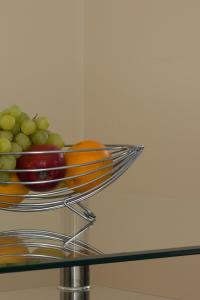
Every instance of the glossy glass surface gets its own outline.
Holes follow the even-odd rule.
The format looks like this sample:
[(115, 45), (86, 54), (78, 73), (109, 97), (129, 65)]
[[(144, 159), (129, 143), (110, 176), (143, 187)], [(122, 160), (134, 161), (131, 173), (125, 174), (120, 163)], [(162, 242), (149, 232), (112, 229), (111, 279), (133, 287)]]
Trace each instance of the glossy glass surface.
[[(129, 249), (124, 243), (121, 246), (122, 251), (112, 248), (104, 250), (99, 247), (93, 246), (89, 243), (84, 241), (84, 234), (81, 240), (81, 235), (67, 244), (65, 251), (61, 250), (64, 244), (62, 238), (67, 236), (47, 231), (27, 230), (22, 230), (20, 231), (12, 231), (4, 232), (4, 236), (0, 237), (1, 243), (5, 238), (7, 245), (1, 244), (1, 254), (4, 253), (0, 257), (0, 273), (5, 273), (30, 270), (36, 270), (56, 268), (60, 268), (70, 266), (103, 264), (119, 262), (154, 259), (170, 257), (193, 255), (200, 254), (200, 246), (180, 247), (158, 249), (140, 250)], [(112, 228), (108, 228), (103, 232), (105, 239), (112, 235)], [(87, 227), (81, 227), (95, 232), (95, 225)], [(130, 243), (130, 236), (127, 236), (127, 244)], [(85, 240), (88, 240), (88, 236), (85, 236)], [(77, 228), (77, 232), (82, 230)], [(33, 237), (28, 237), (31, 233)], [(71, 240), (70, 236), (67, 237)]]
[(56, 287), (45, 287), (43, 288), (39, 288), (24, 290), (4, 292), (0, 292), (0, 297), (5, 300), (19, 299), (22, 300), (36, 300), (34, 299), (41, 300), (45, 299), (52, 300), (122, 300), (120, 299), (129, 300), (171, 300), (168, 298), (140, 293), (134, 292), (129, 292), (118, 289), (113, 289), (105, 287), (93, 287), (89, 293), (77, 293), (69, 295), (70, 294), (60, 292)]

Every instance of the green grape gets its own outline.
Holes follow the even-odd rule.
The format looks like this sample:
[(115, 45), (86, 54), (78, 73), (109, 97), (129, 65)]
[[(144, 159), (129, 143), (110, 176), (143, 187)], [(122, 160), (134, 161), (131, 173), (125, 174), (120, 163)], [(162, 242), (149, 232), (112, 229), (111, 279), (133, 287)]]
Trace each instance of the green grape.
[[(12, 142), (11, 145), (11, 152), (23, 152), (23, 148), (18, 144), (14, 142)], [(15, 157), (17, 158), (21, 156), (20, 154), (16, 154)]]
[(34, 145), (46, 144), (46, 142), (48, 138), (48, 132), (44, 130), (36, 130), (36, 132), (32, 135), (31, 136), (31, 140)]
[(5, 130), (0, 130), (0, 138), (3, 137), (7, 139), (11, 142), (13, 138), (13, 133), (11, 131)]
[(13, 169), (13, 171), (16, 167), (16, 159), (14, 155), (0, 155), (0, 169), (2, 170), (6, 170)]
[(3, 112), (0, 112), (0, 121), (2, 117), (4, 115)]
[(4, 137), (0, 137), (0, 152), (10, 152), (11, 148), (11, 143), (8, 139)]
[(5, 114), (7, 114), (13, 116), (14, 118), (18, 118), (21, 113), (21, 110), (19, 106), (17, 105), (13, 105), (9, 107), (2, 112)]
[(21, 133), (19, 133), (15, 136), (14, 140), (17, 144), (21, 146), (23, 150), (25, 150), (31, 146), (31, 142), (28, 136), (27, 136), (23, 133), (19, 132)]
[(26, 135), (30, 135), (34, 133), (36, 129), (36, 125), (34, 121), (29, 119), (25, 120), (24, 120), (21, 125), (21, 129), (22, 133), (24, 133)]
[(7, 115), (3, 115), (0, 120), (0, 125), (2, 129), (7, 130), (11, 130), (15, 125), (15, 118), (13, 116), (6, 114)]
[(15, 125), (12, 130), (13, 135), (15, 135), (20, 132), (20, 125), (17, 121), (15, 124)]
[(24, 112), (20, 112), (22, 113), (16, 118), (17, 122), (21, 123), (20, 124), (25, 120), (30, 119), (28, 115)]
[(60, 135), (56, 133), (50, 133), (47, 140), (46, 144), (52, 144), (60, 148), (62, 148), (64, 146), (64, 142)]
[(10, 179), (11, 173), (7, 172), (0, 172), (0, 185), (1, 183), (1, 182), (5, 182), (10, 181)]
[(44, 130), (48, 129), (49, 125), (49, 121), (48, 118), (44, 117), (41, 116), (41, 117), (36, 118), (35, 121), (36, 124), (38, 129), (43, 130)]

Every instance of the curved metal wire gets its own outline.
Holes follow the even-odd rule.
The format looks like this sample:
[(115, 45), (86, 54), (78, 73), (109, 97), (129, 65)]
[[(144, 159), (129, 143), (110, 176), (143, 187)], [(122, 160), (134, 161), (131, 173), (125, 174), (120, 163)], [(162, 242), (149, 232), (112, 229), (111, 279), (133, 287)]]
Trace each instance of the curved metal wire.
[[(22, 155), (39, 154), (59, 153), (82, 152), (96, 152), (104, 150), (109, 150), (110, 156), (103, 159), (95, 160), (88, 162), (84, 162), (80, 164), (68, 165), (55, 168), (27, 169), (29, 170), (19, 169), (15, 170), (11, 169), (7, 170), (0, 170), (0, 172), (13, 172), (17, 173), (24, 172), (46, 172), (56, 170), (66, 170), (66, 176), (58, 179), (49, 180), (27, 181), (0, 181), (0, 184), (10, 184), (35, 185), (43, 183), (49, 183), (58, 182), (59, 187), (49, 191), (40, 193), (31, 191), (27, 194), (18, 194), (0, 193), (0, 209), (10, 211), (29, 212), (47, 210), (65, 207), (72, 208), (72, 204), (79, 203), (104, 189), (120, 177), (130, 166), (142, 152), (144, 147), (141, 145), (106, 145), (105, 148), (97, 148), (73, 150), (67, 148), (72, 145), (65, 145), (66, 148), (59, 150), (47, 151), (37, 151), (9, 153), (0, 153), (6, 155), (14, 155), (18, 154)], [(76, 175), (67, 176), (67, 170), (73, 168), (80, 169)], [(68, 186), (68, 184), (71, 180), (76, 181), (81, 183), (74, 185), (73, 188)], [(18, 204), (13, 203), (16, 197), (20, 200)], [(84, 178), (88, 178), (92, 178), (86, 182)], [(88, 171), (84, 170), (88, 165)]]
[[(66, 259), (70, 254), (85, 255), (94, 255), (103, 254), (102, 252), (83, 241), (76, 239), (95, 222), (96, 216), (92, 211), (84, 206), (81, 202), (106, 188), (121, 176), (126, 171), (142, 152), (144, 147), (141, 145), (107, 145), (106, 148), (102, 148), (74, 150), (68, 149), (57, 151), (43, 151), (15, 153), (7, 153), (7, 155), (20, 154), (22, 155), (47, 153), (82, 152), (87, 152), (109, 150), (110, 156), (103, 159), (95, 160), (88, 162), (84, 162), (81, 164), (62, 166), (58, 168), (49, 168), (22, 170), (0, 170), (0, 174), (3, 172), (46, 172), (56, 170), (61, 170), (66, 169), (66, 176), (55, 180), (46, 180), (34, 182), (28, 181), (19, 181), (15, 182), (9, 181), (0, 183), (9, 185), (12, 184), (36, 184), (58, 182), (65, 183), (65, 184), (47, 192), (36, 193), (31, 191), (27, 195), (19, 194), (0, 193), (0, 209), (4, 210), (24, 212), (42, 211), (66, 207), (84, 219), (89, 222), (75, 233), (71, 236), (43, 230), (13, 230), (5, 231), (0, 233), (0, 238), (7, 237), (18, 237), (19, 241), (10, 239), (7, 243), (0, 243), (1, 257), (9, 260), (12, 257), (23, 257), (27, 263), (31, 263), (46, 260), (55, 260)], [(28, 253), (19, 253), (20, 246), (15, 253), (16, 246), (24, 245), (28, 248)], [(76, 175), (68, 175), (68, 171), (72, 168), (76, 168), (78, 171)], [(2, 248), (10, 247), (14, 251), (8, 254), (4, 253)], [(80, 182), (72, 187), (68, 187), (68, 182), (72, 180)], [(21, 202), (17, 204), (14, 203), (16, 196)], [(89, 177), (88, 182), (84, 179)], [(33, 250), (40, 249), (37, 251)]]
[[(24, 257), (28, 259), (27, 262), (31, 263), (35, 260), (39, 261), (46, 260), (51, 260), (55, 259), (57, 260), (70, 259), (70, 255), (75, 256), (79, 256), (98, 255), (104, 253), (87, 243), (77, 239), (71, 236), (49, 231), (28, 229), (23, 229), (21, 230), (12, 230), (0, 232), (0, 237), (1, 241), (0, 245), (1, 259), (6, 258), (14, 257)], [(28, 249), (27, 253), (23, 253), (23, 248), (20, 248), (20, 246), (24, 246)], [(3, 248), (7, 248), (8, 247), (10, 251), (6, 253)], [(9, 236), (8, 243), (6, 240)], [(4, 243), (2, 242), (5, 237)], [(17, 236), (18, 240), (15, 239)]]

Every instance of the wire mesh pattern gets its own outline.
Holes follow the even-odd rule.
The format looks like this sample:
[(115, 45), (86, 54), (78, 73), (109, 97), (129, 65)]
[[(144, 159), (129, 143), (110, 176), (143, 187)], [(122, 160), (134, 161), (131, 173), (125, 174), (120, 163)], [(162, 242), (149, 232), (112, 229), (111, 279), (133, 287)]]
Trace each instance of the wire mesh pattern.
[[(65, 170), (65, 175), (61, 178), (48, 180), (30, 181), (1, 181), (0, 184), (8, 184), (35, 185), (39, 184), (57, 182), (57, 188), (49, 191), (41, 192), (33, 192), (31, 191), (27, 194), (18, 194), (0, 193), (0, 209), (12, 211), (27, 212), (40, 211), (66, 207), (81, 215), (91, 222), (95, 217), (92, 212), (85, 208), (80, 202), (96, 194), (104, 189), (120, 177), (130, 166), (142, 152), (144, 147), (141, 145), (106, 145), (105, 148), (96, 148), (76, 150), (70, 150), (70, 145), (65, 145), (64, 150), (54, 151), (41, 151), (27, 152), (1, 153), (5, 155), (36, 155), (52, 153), (68, 153), (72, 152), (76, 153), (81, 152), (81, 153), (96, 152), (105, 150), (109, 151), (109, 156), (102, 159), (95, 160), (78, 164), (59, 166), (61, 167), (34, 169), (18, 169), (14, 170), (12, 169), (6, 170), (6, 172), (19, 174), (21, 172), (46, 172), (54, 170)], [(78, 169), (83, 170), (86, 166), (89, 171), (81, 171), (77, 174), (72, 176), (68, 176), (68, 170), (73, 169)], [(72, 187), (69, 187), (68, 182), (73, 181), (82, 182)], [(17, 197), (22, 199), (20, 203), (17, 204), (12, 200)], [(82, 212), (78, 212), (74, 205), (78, 205)], [(89, 178), (89, 181), (84, 180), (80, 181), (79, 178)], [(0, 170), (0, 172), (5, 172), (5, 170)], [(6, 201), (4, 200), (6, 196)]]

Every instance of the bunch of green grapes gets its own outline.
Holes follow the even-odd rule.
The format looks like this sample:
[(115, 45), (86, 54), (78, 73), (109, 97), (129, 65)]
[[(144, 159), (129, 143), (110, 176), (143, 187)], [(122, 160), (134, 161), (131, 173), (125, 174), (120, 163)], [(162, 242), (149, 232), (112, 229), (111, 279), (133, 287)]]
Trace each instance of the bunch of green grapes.
[(36, 115), (34, 118), (29, 117), (26, 113), (21, 110), (19, 106), (14, 105), (0, 112), (0, 170), (5, 170), (0, 172), (0, 182), (9, 181), (11, 172), (6, 172), (6, 170), (13, 170), (16, 168), (16, 160), (20, 155), (21, 152), (25, 151), (32, 145), (51, 144), (55, 145), (61, 149), (64, 145), (63, 140), (59, 134), (49, 131), (49, 122), (48, 118), (41, 116)]

